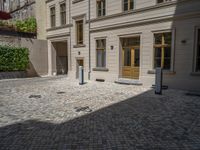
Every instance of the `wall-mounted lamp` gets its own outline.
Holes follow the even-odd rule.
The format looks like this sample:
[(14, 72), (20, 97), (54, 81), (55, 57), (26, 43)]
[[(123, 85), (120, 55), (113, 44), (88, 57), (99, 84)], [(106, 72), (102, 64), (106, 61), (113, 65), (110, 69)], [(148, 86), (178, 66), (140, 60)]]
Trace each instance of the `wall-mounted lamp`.
[(187, 40), (181, 40), (182, 45), (183, 44), (186, 44), (187, 42)]
[(114, 48), (113, 44), (111, 47), (110, 45), (111, 50), (115, 49)]
[(78, 53), (79, 56), (81, 54), (79, 50)]

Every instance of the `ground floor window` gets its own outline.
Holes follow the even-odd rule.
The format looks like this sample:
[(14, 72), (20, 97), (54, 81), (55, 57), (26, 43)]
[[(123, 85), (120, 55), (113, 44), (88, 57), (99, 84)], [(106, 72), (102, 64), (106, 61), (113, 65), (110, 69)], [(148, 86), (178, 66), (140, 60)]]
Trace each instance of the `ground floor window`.
[(97, 58), (96, 65), (98, 67), (106, 67), (106, 40), (104, 39), (98, 39), (100, 40), (96, 40), (96, 60)]
[(166, 32), (168, 33), (158, 33), (154, 34), (154, 68), (159, 67), (160, 67), (166, 70), (170, 70), (171, 66), (171, 52), (172, 47), (171, 43), (172, 39), (172, 33), (170, 32)]
[(197, 53), (196, 58), (196, 72), (200, 72), (200, 27), (197, 31), (197, 52), (196, 55)]

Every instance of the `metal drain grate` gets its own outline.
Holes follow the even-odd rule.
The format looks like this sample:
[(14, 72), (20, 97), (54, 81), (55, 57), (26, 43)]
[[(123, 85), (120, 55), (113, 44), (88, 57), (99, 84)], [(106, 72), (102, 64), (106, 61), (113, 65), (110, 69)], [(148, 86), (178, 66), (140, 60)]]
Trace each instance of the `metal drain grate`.
[(91, 110), (88, 106), (84, 107), (77, 107), (73, 108), (77, 111), (75, 112), (92, 112), (92, 108)]
[(65, 94), (65, 92), (57, 92), (57, 94)]
[(33, 98), (37, 99), (41, 98), (41, 95), (30, 95), (29, 98)]

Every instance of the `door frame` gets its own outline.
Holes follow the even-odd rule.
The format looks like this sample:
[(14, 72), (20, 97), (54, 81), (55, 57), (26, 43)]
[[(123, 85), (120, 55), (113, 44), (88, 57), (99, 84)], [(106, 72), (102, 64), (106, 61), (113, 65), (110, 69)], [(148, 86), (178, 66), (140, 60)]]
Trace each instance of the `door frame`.
[(130, 38), (139, 37), (140, 39), (140, 45), (136, 46), (126, 46), (129, 47), (130, 47), (134, 49), (139, 49), (139, 60), (140, 58), (139, 63), (140, 64), (138, 70), (139, 74), (137, 79), (129, 78), (126, 77), (127, 79), (140, 80), (141, 68), (141, 63), (142, 59), (141, 54), (141, 43), (142, 45), (141, 33), (138, 33), (134, 35), (123, 35), (119, 36), (119, 78), (124, 78), (123, 75), (123, 69), (124, 65), (123, 67), (124, 61), (123, 54), (123, 50), (125, 47), (123, 47), (122, 43), (124, 38)]

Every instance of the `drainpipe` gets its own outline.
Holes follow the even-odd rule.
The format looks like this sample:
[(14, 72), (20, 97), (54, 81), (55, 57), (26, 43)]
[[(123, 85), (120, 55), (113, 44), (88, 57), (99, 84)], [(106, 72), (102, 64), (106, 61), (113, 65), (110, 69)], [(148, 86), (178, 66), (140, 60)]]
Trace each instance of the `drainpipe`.
[(88, 41), (89, 47), (89, 67), (88, 78), (90, 81), (91, 75), (91, 49), (90, 38), (91, 40), (90, 33), (90, 17), (91, 19), (90, 13), (91, 9), (90, 11), (90, 0), (88, 0), (88, 14), (89, 12), (88, 17), (89, 23), (88, 21), (89, 24), (88, 25), (89, 31), (88, 29), (89, 33), (89, 43)]
[[(68, 70), (68, 73), (70, 68), (70, 71), (72, 70), (72, 63), (71, 59), (72, 61), (71, 49), (71, 24), (70, 26), (69, 28), (70, 32), (69, 30), (70, 34), (69, 43), (70, 50), (69, 48), (70, 53), (70, 57), (69, 55), (68, 58), (70, 62), (70, 67)], [(71, 23), (71, 0), (69, 0), (69, 23), (70, 25)]]

